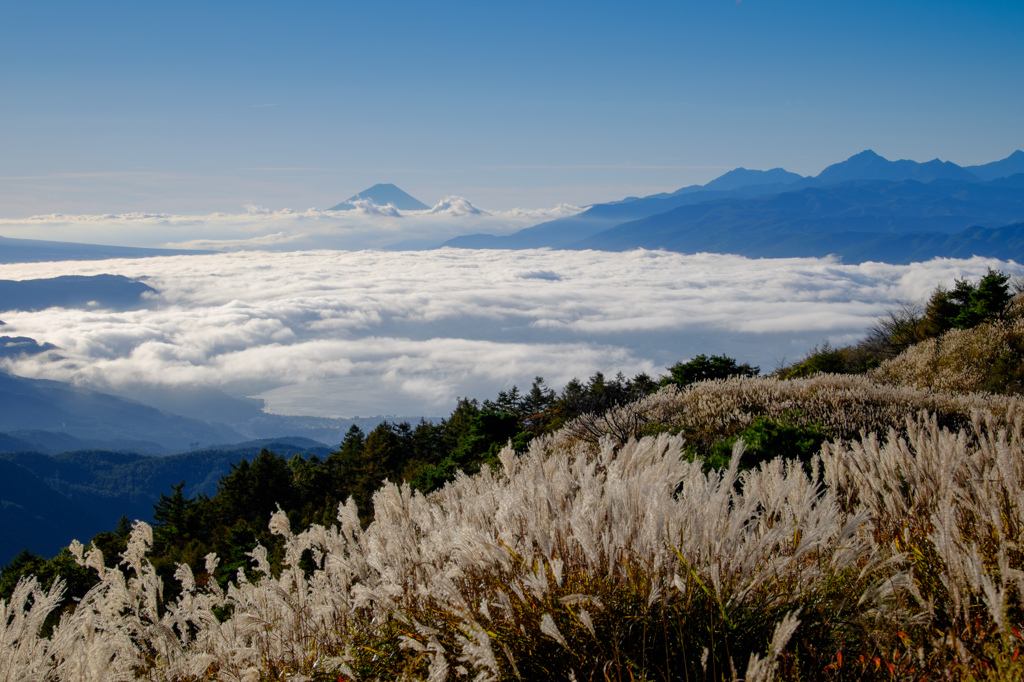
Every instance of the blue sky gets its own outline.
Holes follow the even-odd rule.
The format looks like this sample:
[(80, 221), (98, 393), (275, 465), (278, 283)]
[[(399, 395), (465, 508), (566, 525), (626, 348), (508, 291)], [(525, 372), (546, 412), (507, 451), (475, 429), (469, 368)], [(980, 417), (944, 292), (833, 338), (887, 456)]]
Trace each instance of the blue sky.
[(712, 0), (641, 3), (477, 2), (6, 3), (0, 32), (0, 217), (53, 213), (240, 211), (245, 203), (278, 208), (325, 208), (377, 182), (393, 182), (428, 204), (453, 193), (489, 209), (590, 203), (703, 183), (734, 167), (777, 167), (808, 175), (868, 147), (889, 158), (942, 159), (968, 165), (999, 159), (1024, 146), (1024, 2), (787, 2)]

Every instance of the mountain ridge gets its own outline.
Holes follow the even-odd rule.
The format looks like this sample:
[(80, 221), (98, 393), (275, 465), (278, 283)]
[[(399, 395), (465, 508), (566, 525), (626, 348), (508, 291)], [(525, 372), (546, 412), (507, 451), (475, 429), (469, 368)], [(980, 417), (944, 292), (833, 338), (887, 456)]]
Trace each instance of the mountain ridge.
[(207, 255), (219, 252), (211, 250), (194, 250), (114, 246), (82, 243), (0, 237), (0, 263), (6, 264), (17, 263), (72, 260), (76, 261), (91, 260), (103, 260), (117, 258), (141, 258), (180, 255)]
[(391, 205), (400, 210), (429, 210), (431, 207), (416, 199), (391, 183), (379, 183), (328, 209), (334, 211), (352, 210), (358, 207), (359, 202), (368, 201), (378, 206), (384, 206)]
[(1017, 174), (1024, 173), (1024, 151), (1016, 150), (1007, 157), (1003, 159), (985, 164), (966, 167), (967, 170), (973, 173), (983, 180), (988, 181)]
[(103, 307), (118, 310), (129, 310), (144, 307), (145, 297), (157, 295), (157, 291), (143, 282), (120, 275), (101, 274), (88, 276), (78, 275), (67, 275), (50, 278), (21, 280), (0, 280), (0, 311), (18, 310), (37, 311), (50, 307), (79, 308)]
[[(925, 184), (911, 180), (895, 183), (879, 181), (858, 181), (817, 188), (813, 187), (737, 202), (725, 200), (687, 206), (620, 225), (569, 245), (568, 248), (621, 251), (634, 248), (663, 249), (674, 251), (730, 253), (752, 257), (821, 257), (833, 254), (855, 263), (870, 260), (898, 263), (913, 262), (915, 250), (904, 254), (899, 248), (913, 238), (932, 245), (924, 259), (946, 255), (940, 247), (943, 243), (963, 254), (968, 244), (976, 244), (982, 252), (972, 254), (1024, 259), (1016, 241), (1000, 245), (998, 236), (1014, 237), (1012, 232), (990, 233), (983, 249), (978, 239), (967, 239), (966, 229), (992, 230), (1024, 221), (1024, 174), (1011, 183), (966, 183), (944, 179)], [(959, 241), (950, 237), (964, 233)]]
[(75, 442), (84, 442), (93, 447), (135, 451), (151, 454), (165, 454), (194, 446), (243, 441), (245, 437), (227, 426), (174, 415), (143, 404), (105, 393), (50, 380), (30, 379), (0, 372), (0, 432), (18, 434), (24, 432), (42, 432), (55, 434), (50, 438), (69, 437)]
[[(806, 178), (779, 168), (764, 172), (736, 168), (701, 186), (688, 186), (672, 192), (593, 205), (578, 215), (537, 224), (506, 236), (480, 234), (460, 236), (443, 243), (443, 247), (495, 249), (554, 248), (618, 250), (633, 248), (664, 248), (676, 251), (717, 251), (747, 255), (841, 255), (853, 258), (881, 257), (907, 263), (888, 234), (916, 234), (928, 244), (953, 246), (955, 240), (937, 238), (972, 228), (991, 229), (1024, 221), (1024, 175), (1002, 175), (1024, 165), (1024, 152), (1016, 151), (1002, 160), (969, 169), (936, 159), (923, 163), (907, 160), (891, 161), (867, 149)], [(988, 242), (982, 250), (1008, 257), (1024, 257), (1007, 243), (1002, 251)], [(955, 245), (958, 253), (977, 240), (965, 239)], [(762, 180), (782, 180), (773, 184), (742, 184)], [(840, 252), (821, 252), (830, 243)], [(752, 246), (775, 241), (771, 248)], [(977, 173), (993, 179), (983, 181)]]
[(882, 180), (898, 182), (905, 180), (916, 180), (920, 182), (929, 182), (939, 179), (961, 180), (966, 182), (981, 181), (978, 176), (951, 162), (936, 159), (926, 162), (907, 160), (890, 161), (869, 149), (854, 155), (843, 161), (828, 166), (816, 176), (804, 179), (794, 184), (793, 188), (828, 185), (860, 180)]

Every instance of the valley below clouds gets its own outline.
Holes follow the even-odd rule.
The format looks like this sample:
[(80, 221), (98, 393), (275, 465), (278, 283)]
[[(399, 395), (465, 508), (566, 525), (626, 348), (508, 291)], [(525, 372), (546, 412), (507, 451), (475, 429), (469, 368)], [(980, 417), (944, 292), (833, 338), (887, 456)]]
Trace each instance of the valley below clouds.
[(55, 345), (53, 351), (4, 359), (4, 369), (22, 376), (63, 381), (142, 398), (199, 387), (263, 399), (269, 413), (322, 416), (413, 415), (440, 416), (450, 412), (459, 396), (486, 398), (515, 384), (526, 388), (538, 374), (558, 389), (574, 376), (584, 379), (595, 372), (661, 375), (667, 366), (699, 353), (726, 354), (770, 371), (781, 361), (793, 361), (826, 339), (837, 345), (857, 340), (888, 307), (925, 298), (937, 283), (983, 275), (989, 266), (1017, 274), (1021, 267), (989, 259), (941, 260), (905, 265), (870, 263), (849, 266), (830, 259), (748, 259), (736, 256), (636, 250), (625, 253), (544, 250), (518, 251), (442, 249), (429, 251), (315, 250), (276, 252), (250, 250), (219, 254), (97, 261), (0, 265), (0, 280), (111, 273), (140, 279), (157, 291), (143, 309), (124, 311), (52, 308), (37, 312), (3, 312), (4, 333)]

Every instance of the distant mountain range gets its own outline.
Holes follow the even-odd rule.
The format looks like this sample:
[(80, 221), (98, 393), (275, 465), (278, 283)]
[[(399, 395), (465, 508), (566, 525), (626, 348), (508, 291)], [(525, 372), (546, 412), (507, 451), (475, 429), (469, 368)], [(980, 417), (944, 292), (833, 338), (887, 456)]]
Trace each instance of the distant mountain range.
[[(219, 479), (231, 471), (231, 465), (257, 456), (264, 447), (286, 458), (298, 454), (323, 458), (340, 445), (349, 426), (358, 425), (367, 434), (385, 419), (381, 417), (342, 419), (280, 416), (235, 407), (236, 415), (245, 419), (230, 426), (172, 414), (130, 400), (58, 382), (20, 378), (0, 371), (0, 568), (24, 548), (48, 557), (75, 538), (86, 541), (98, 532), (115, 527), (121, 515), (144, 520), (151, 518), (154, 503), (175, 484), (186, 480), (185, 495), (215, 494)], [(222, 404), (206, 406), (210, 415), (226, 412)], [(419, 421), (410, 417), (392, 417), (389, 421)], [(209, 398), (200, 391), (195, 394), (200, 401)], [(316, 439), (291, 434), (313, 434)]]
[(218, 443), (245, 441), (245, 437), (227, 426), (174, 415), (148, 406), (111, 395), (61, 382), (23, 378), (0, 372), (0, 437), (21, 441), (18, 445), (0, 443), (0, 449), (20, 449), (49, 452), (97, 448), (138, 452), (148, 454), (168, 454)]
[(907, 160), (889, 161), (869, 149), (823, 170), (818, 176), (805, 178), (778, 168), (764, 172), (737, 168), (702, 186), (685, 187), (676, 191), (591, 206), (580, 214), (543, 223), (503, 236), (480, 234), (457, 237), (444, 243), (449, 247), (518, 249), (539, 248), (622, 250), (641, 248), (688, 252), (732, 253), (752, 257), (839, 256), (846, 262), (880, 261), (903, 264), (938, 257), (968, 257), (975, 255), (1024, 261), (1024, 152), (1017, 151), (1001, 161), (966, 168), (937, 160), (921, 163)]
[(894, 182), (912, 180), (925, 183), (940, 179), (974, 182), (982, 179), (970, 171), (950, 162), (943, 162), (938, 159), (922, 163), (909, 160), (890, 161), (870, 150), (866, 150), (841, 162), (828, 166), (817, 176), (796, 181), (793, 188), (808, 187), (821, 187), (835, 184), (865, 180), (880, 180)]
[(393, 184), (377, 184), (368, 189), (354, 195), (345, 201), (334, 206), (327, 210), (351, 210), (357, 208), (358, 202), (367, 201), (381, 207), (391, 205), (400, 210), (429, 210), (431, 207), (419, 201)]
[[(168, 454), (211, 444), (244, 441), (246, 437), (227, 426), (169, 413), (141, 403), (61, 382), (30, 379), (0, 372), (0, 452), (21, 450), (49, 453), (88, 449), (126, 450), (148, 454)], [(16, 281), (0, 280), (0, 311), (24, 310), (31, 311), (53, 307), (128, 310), (145, 307), (148, 297), (159, 293), (145, 283), (122, 276), (105, 274), (93, 276), (63, 276), (54, 278)], [(49, 352), (60, 353), (60, 348), (28, 337), (0, 336), (0, 357)], [(204, 415), (216, 414), (211, 410), (205, 410)]]
[(11, 263), (80, 260), (99, 260), (115, 258), (139, 258), (163, 256), (210, 254), (216, 251), (148, 248), (143, 248), (24, 239), (0, 237), (0, 263)]
[[(142, 282), (118, 275), (103, 274), (92, 276), (62, 276), (54, 278), (12, 281), (0, 279), (0, 311), (35, 311), (57, 306), (67, 308), (103, 308), (117, 310), (130, 310), (145, 307), (147, 295), (156, 295), (157, 291)], [(27, 354), (32, 355), (58, 349), (51, 343), (41, 344), (29, 337), (0, 335), (0, 358)], [(0, 327), (5, 325), (0, 320)]]
[[(122, 514), (144, 520), (151, 518), (154, 503), (175, 484), (185, 480), (187, 496), (215, 494), (219, 479), (231, 471), (231, 465), (257, 456), (264, 447), (286, 458), (298, 454), (323, 458), (339, 446), (349, 426), (358, 425), (367, 434), (385, 418), (334, 419), (260, 414), (232, 427), (174, 415), (125, 399), (57, 382), (27, 379), (0, 373), (0, 530), (0, 568), (24, 548), (49, 557), (75, 538), (86, 540), (98, 532), (113, 528)], [(418, 418), (394, 417), (389, 420), (417, 422)], [(283, 434), (313, 433), (318, 439)]]
[[(164, 389), (159, 396), (142, 394), (143, 403), (61, 382), (31, 379), (0, 372), (0, 530), (0, 567), (23, 548), (51, 556), (75, 537), (86, 540), (100, 531), (114, 527), (122, 514), (141, 519), (151, 518), (153, 503), (175, 483), (188, 481), (187, 495), (214, 494), (220, 477), (230, 472), (230, 464), (255, 457), (264, 447), (286, 457), (295, 454), (326, 456), (332, 449), (323, 443), (339, 444), (350, 426), (356, 424), (369, 433), (384, 417), (345, 419), (282, 416), (262, 413), (260, 401), (235, 399), (211, 389)], [(53, 306), (85, 308), (133, 309), (145, 306), (149, 296), (159, 293), (146, 284), (120, 276), (100, 275), (0, 282), (0, 311), (39, 310)], [(0, 357), (49, 352), (60, 353), (60, 348), (25, 337), (0, 336)], [(286, 434), (309, 434), (320, 440)], [(164, 409), (144, 404), (153, 401)]]
[[(123, 388), (121, 395), (116, 396), (63, 383), (18, 377), (0, 371), (0, 452), (29, 451), (51, 454), (80, 450), (126, 450), (152, 455), (164, 455), (217, 444), (288, 435), (339, 444), (351, 425), (370, 431), (385, 418), (379, 417), (340, 419), (265, 414), (262, 400), (235, 398), (208, 387)], [(134, 310), (159, 301), (159, 292), (143, 282), (118, 275), (103, 274), (14, 281), (0, 280), (0, 313), (17, 310), (36, 311), (55, 306), (85, 309)], [(0, 335), (0, 358), (62, 352), (59, 347), (27, 337)], [(418, 417), (393, 417), (401, 421), (419, 421)], [(0, 333), (6, 326), (0, 319)]]
[[(356, 425), (368, 432), (385, 420), (383, 416), (345, 419), (275, 415), (263, 412), (255, 401), (242, 401), (212, 390), (195, 389), (179, 391), (168, 389), (169, 398), (157, 402), (163, 409), (149, 405), (148, 395), (142, 395), (143, 402), (55, 381), (31, 379), (0, 372), (0, 452), (34, 452), (52, 455), (83, 450), (104, 450), (134, 452), (149, 456), (166, 455), (256, 439), (302, 437), (323, 443), (340, 444), (350, 426)], [(392, 421), (419, 422), (420, 416), (388, 417)], [(182, 402), (190, 399), (196, 404), (189, 406)], [(60, 352), (50, 346), (42, 350)]]
[(973, 166), (965, 168), (983, 181), (988, 181), (1024, 172), (1024, 152), (1017, 150), (1008, 157), (1002, 160), (983, 165)]
[(13, 281), (0, 279), (0, 311), (18, 310), (35, 311), (51, 307), (99, 307), (118, 310), (127, 310), (145, 307), (144, 296), (157, 294), (156, 290), (142, 282), (119, 275), (102, 274), (93, 276), (61, 276), (53, 278)]

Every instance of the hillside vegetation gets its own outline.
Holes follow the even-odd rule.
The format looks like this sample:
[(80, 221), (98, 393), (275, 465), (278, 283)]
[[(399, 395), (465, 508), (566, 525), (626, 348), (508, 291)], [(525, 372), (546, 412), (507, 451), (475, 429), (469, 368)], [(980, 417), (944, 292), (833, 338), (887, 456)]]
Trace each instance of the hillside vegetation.
[[(645, 376), (573, 382), (558, 396), (539, 379), (525, 396), (515, 389), (481, 405), (466, 399), (442, 424), (383, 424), (368, 435), (354, 428), (338, 451), (325, 458), (282, 458), (268, 451), (233, 468), (213, 497), (186, 498), (178, 485), (156, 507), (153, 523), (131, 522), (48, 561), (25, 555), (2, 572), (0, 679), (109, 680), (569, 679), (584, 680), (1021, 680), (1020, 629), (1024, 616), (1024, 413), (1018, 400), (1020, 305), (1011, 305), (1008, 277), (992, 272), (982, 281), (936, 291), (926, 307), (895, 312), (855, 347), (819, 349), (772, 377), (718, 355), (678, 364), (659, 383)], [(832, 374), (814, 369), (832, 361)]]

